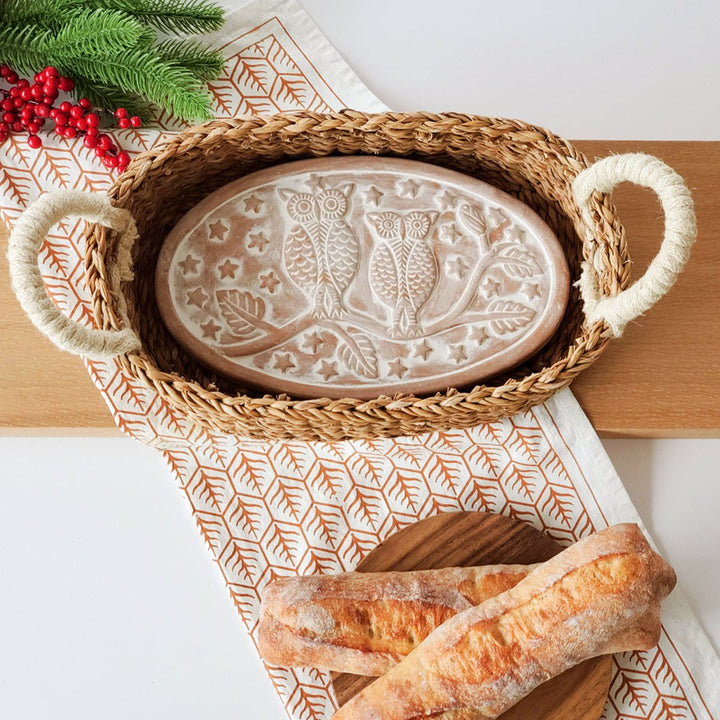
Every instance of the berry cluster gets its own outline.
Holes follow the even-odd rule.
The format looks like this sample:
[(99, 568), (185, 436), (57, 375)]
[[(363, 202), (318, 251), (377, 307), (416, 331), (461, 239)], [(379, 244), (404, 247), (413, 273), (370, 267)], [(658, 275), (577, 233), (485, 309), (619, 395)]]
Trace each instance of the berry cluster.
[[(61, 91), (70, 92), (75, 88), (71, 78), (60, 76), (56, 67), (49, 66), (34, 76), (34, 85), (6, 65), (0, 65), (0, 75), (11, 88), (0, 90), (0, 146), (11, 133), (29, 132), (28, 145), (35, 149), (41, 147), (42, 142), (38, 134), (48, 120), (54, 122), (54, 131), (57, 135), (70, 139), (81, 136), (86, 147), (92, 149), (105, 166), (122, 172), (130, 161), (129, 154), (120, 150), (109, 135), (100, 131), (101, 115), (104, 111), (95, 111), (87, 98), (79, 98), (77, 105), (64, 100), (57, 107), (53, 106)], [(126, 108), (119, 108), (113, 113), (121, 129), (132, 127), (139, 128), (142, 123), (138, 116), (130, 116)]]

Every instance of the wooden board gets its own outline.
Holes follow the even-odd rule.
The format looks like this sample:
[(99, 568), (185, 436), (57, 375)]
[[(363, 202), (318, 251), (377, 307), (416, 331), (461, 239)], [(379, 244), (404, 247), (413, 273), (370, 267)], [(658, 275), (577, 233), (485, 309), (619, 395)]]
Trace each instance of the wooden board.
[[(720, 405), (713, 394), (720, 376), (720, 246), (720, 142), (658, 142), (576, 141), (576, 145), (592, 158), (623, 152), (649, 152), (662, 158), (683, 176), (693, 191), (698, 218), (699, 236), (688, 267), (670, 294), (646, 315), (628, 328), (623, 338), (613, 342), (601, 358), (571, 386), (600, 435), (623, 437), (720, 437)], [(6, 239), (2, 238), (0, 255), (0, 345), (4, 353), (0, 369), (0, 431), (4, 433), (42, 433), (107, 434), (118, 433), (106, 405), (88, 377), (80, 360), (58, 350), (29, 324), (10, 290), (5, 257)], [(625, 185), (614, 194), (620, 218), (626, 228), (629, 247), (635, 262), (633, 274), (636, 278), (656, 250), (662, 236), (662, 215), (653, 193)]]
[[(524, 522), (497, 515), (475, 512), (454, 512), (441, 514), (406, 527), (388, 538), (370, 553), (357, 567), (358, 572), (375, 572), (394, 570), (415, 570), (445, 567), (490, 564), (528, 564), (545, 561), (563, 549), (547, 536)], [(611, 656), (604, 656), (584, 662), (541, 686), (501, 716), (502, 720), (597, 720), (601, 715), (611, 683)], [(333, 684), (338, 701), (341, 706), (375, 678), (334, 673)]]

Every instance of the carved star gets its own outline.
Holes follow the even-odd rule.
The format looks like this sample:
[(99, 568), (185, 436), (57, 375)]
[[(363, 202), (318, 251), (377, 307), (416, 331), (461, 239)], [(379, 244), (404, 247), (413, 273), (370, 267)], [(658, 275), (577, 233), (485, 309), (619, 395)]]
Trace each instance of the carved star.
[(458, 231), (455, 223), (449, 223), (441, 226), (440, 231), (440, 235), (442, 240), (453, 244), (463, 237), (462, 233)]
[(215, 323), (215, 321), (211, 318), (205, 323), (200, 325), (203, 331), (203, 337), (209, 337), (207, 338), (217, 339), (217, 333), (221, 330), (221, 326)]
[(267, 289), (270, 293), (274, 292), (276, 287), (280, 284), (280, 280), (275, 276), (274, 271), (271, 270), (265, 274), (260, 276), (260, 288)]
[(501, 284), (495, 280), (488, 278), (483, 284), (482, 286), (485, 292), (486, 297), (490, 297), (497, 296), (500, 290)]
[(252, 212), (258, 214), (264, 202), (258, 197), (253, 195), (244, 199), (245, 212)]
[(324, 344), (325, 340), (316, 332), (305, 339), (303, 343), (303, 347), (307, 347), (311, 349), (313, 353), (317, 353), (318, 349)]
[(415, 348), (415, 357), (421, 357), (425, 362), (428, 356), (432, 353), (432, 349), (430, 345), (426, 339), (422, 339), (424, 340)]
[(407, 371), (407, 367), (403, 365), (401, 358), (397, 358), (393, 361), (388, 363), (388, 367), (389, 373), (398, 377), (399, 378), (403, 376)]
[(507, 220), (507, 217), (503, 211), (499, 208), (493, 207), (487, 212), (487, 216), (490, 221), (494, 226), (498, 226)]
[(311, 174), (307, 182), (307, 185), (312, 192), (317, 192), (326, 188), (325, 184), (326, 182), (325, 178), (316, 174)]
[(524, 231), (517, 225), (513, 225), (506, 230), (506, 238), (511, 241), (521, 243), (524, 241)]
[(202, 308), (205, 302), (208, 298), (208, 295), (203, 291), (202, 287), (198, 287), (191, 291), (187, 293), (187, 300), (189, 305), (195, 305), (199, 308)]
[(409, 180), (402, 181), (398, 183), (398, 186), (400, 194), (405, 195), (411, 198), (415, 198), (418, 193), (420, 188), (419, 184), (411, 179), (407, 179)]
[(449, 210), (455, 207), (458, 199), (458, 196), (450, 191), (449, 189), (446, 189), (443, 194), (437, 197), (437, 200), (440, 206), (443, 211)]
[(534, 283), (523, 283), (521, 290), (522, 293), (525, 294), (528, 299), (532, 300), (532, 299), (541, 297), (540, 289), (538, 284)]
[(225, 237), (229, 229), (221, 220), (219, 220), (209, 225), (209, 238), (211, 239), (215, 238), (221, 242), (225, 241)]
[(269, 241), (263, 232), (259, 232), (253, 233), (248, 236), (249, 237), (248, 248), (251, 249), (255, 248), (261, 253), (269, 242)]
[(275, 355), (275, 361), (274, 368), (279, 369), (284, 375), (289, 370), (295, 367), (296, 365), (292, 358), (291, 353), (286, 353), (282, 355), (279, 354)]
[(218, 266), (217, 268), (220, 274), (220, 280), (227, 277), (235, 279), (235, 272), (239, 269), (240, 265), (236, 263), (233, 263), (228, 257), (223, 264)]
[(372, 203), (378, 207), (380, 199), (385, 195), (374, 186), (371, 186), (369, 190), (365, 192), (364, 196), (367, 203)]
[(452, 360), (459, 364), (462, 361), (468, 359), (464, 349), (463, 345), (454, 345), (450, 350), (449, 355)]
[(461, 280), (466, 274), (469, 268), (468, 262), (461, 256), (457, 255), (452, 257), (446, 261), (445, 265), (447, 272)]
[(339, 374), (336, 369), (334, 361), (330, 362), (325, 360), (321, 360), (320, 364), (320, 368), (318, 372), (324, 379), (327, 382), (333, 377)]
[(485, 340), (489, 337), (486, 328), (477, 326), (472, 329), (470, 336), (470, 340), (475, 341), (478, 345), (482, 345)]
[(183, 275), (187, 275), (189, 273), (194, 273), (198, 272), (198, 265), (200, 264), (200, 260), (192, 257), (190, 254), (184, 260), (178, 263), (178, 265), (181, 269)]

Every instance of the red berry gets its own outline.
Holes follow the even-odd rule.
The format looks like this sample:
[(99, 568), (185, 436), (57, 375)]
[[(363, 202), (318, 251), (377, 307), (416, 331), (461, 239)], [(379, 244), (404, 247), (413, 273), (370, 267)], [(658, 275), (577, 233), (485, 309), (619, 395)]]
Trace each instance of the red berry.
[(8, 123), (4, 121), (0, 121), (0, 132), (2, 132), (6, 133), (10, 131), (10, 128)]
[(105, 156), (107, 151), (106, 149), (99, 146), (95, 146), (95, 152), (96, 156), (100, 157), (104, 157)]
[(59, 105), (59, 109), (64, 113), (68, 113), (71, 111), (72, 105), (69, 101), (64, 101)]
[(85, 119), (89, 127), (93, 128), (97, 128), (99, 124), (99, 116), (94, 113), (88, 113)]
[(133, 116), (130, 118), (130, 122), (133, 128), (138, 128), (142, 126), (142, 121), (140, 117), (138, 116)]
[(21, 122), (17, 121), (16, 121), (12, 123), (12, 130), (15, 132), (21, 132), (25, 129), (24, 128)]
[(122, 117), (118, 119), (118, 126), (122, 129), (126, 129), (130, 127), (131, 126), (131, 122), (129, 118), (126, 117)]
[(47, 78), (54, 77), (58, 77), (59, 74), (57, 69), (53, 66), (47, 66), (44, 70), (44, 72)]
[(125, 108), (121, 107), (115, 111), (115, 117), (119, 119), (122, 118), (127, 118), (128, 116), (128, 112)]
[(15, 108), (19, 109), (23, 107), (25, 103), (20, 97), (15, 97), (13, 101)]
[(2, 145), (7, 139), (9, 134), (0, 132), (0, 145)]
[(103, 159), (103, 163), (106, 167), (111, 168), (117, 167), (119, 163), (117, 156), (113, 155), (106, 155)]
[(0, 108), (4, 111), (11, 111), (15, 108), (13, 101), (9, 98), (5, 98), (0, 104)]
[(40, 84), (42, 84), (45, 80), (45, 76), (46, 78), (44, 71), (37, 73), (34, 76), (34, 82)]
[(43, 95), (42, 85), (34, 85), (31, 89), (31, 94), (33, 99), (37, 100), (41, 100)]
[(46, 99), (53, 101), (58, 98), (58, 92), (56, 88), (51, 87), (46, 83), (43, 87), (43, 94)]
[(54, 133), (60, 136), (64, 135), (64, 126), (58, 125), (56, 125), (54, 129)]
[(36, 107), (36, 111), (35, 113), (37, 117), (45, 118), (51, 115), (51, 108), (49, 104), (43, 103), (45, 104), (40, 104)]
[(106, 133), (102, 133), (98, 135), (98, 145), (101, 149), (105, 150), (109, 150), (113, 144), (111, 139)]
[(83, 140), (84, 145), (89, 148), (93, 148), (97, 147), (97, 137), (90, 135), (86, 135)]
[(70, 78), (64, 77), (60, 77), (58, 80), (58, 86), (60, 90), (70, 92), (74, 89), (74, 82)]
[(74, 138), (77, 136), (77, 132), (75, 128), (70, 126), (66, 126), (63, 131), (63, 136), (70, 139)]
[(41, 147), (42, 143), (39, 137), (35, 134), (31, 134), (28, 138), (27, 142), (30, 147), (34, 149), (37, 149)]
[(15, 87), (14, 87), (9, 90), (9, 97), (15, 99), (13, 98), (18, 98), (20, 95), (21, 90)]
[(89, 110), (92, 106), (90, 100), (84, 97), (83, 97), (78, 100), (78, 104), (84, 109)]
[(19, 88), (24, 89), (29, 87), (29, 82), (27, 79), (23, 78), (21, 79), (20, 79), (15, 83)]
[(4, 122), (8, 123), (9, 124), (13, 123), (15, 120), (15, 113), (11, 112), (4, 112), (2, 117)]
[(130, 157), (128, 153), (124, 151), (120, 151), (117, 156), (119, 165), (124, 165), (124, 166), (128, 165), (130, 161)]
[(83, 117), (84, 113), (83, 108), (78, 105), (73, 105), (70, 110), (70, 114), (73, 118), (78, 119)]
[(17, 83), (19, 78), (18, 74), (15, 72), (11, 70), (5, 77), (8, 83), (13, 85)]
[(67, 124), (68, 119), (66, 114), (58, 110), (54, 118), (55, 124), (63, 126)]
[(99, 132), (97, 128), (95, 127), (88, 127), (86, 131), (86, 135), (94, 137), (97, 137)]
[(41, 124), (37, 122), (33, 121), (34, 122), (29, 122), (27, 125), (28, 132), (32, 134), (36, 134), (40, 131), (41, 127)]
[(0, 75), (4, 78), (11, 72), (12, 72), (11, 68), (7, 65), (6, 64), (2, 64), (1, 66), (0, 64)]
[(79, 131), (84, 132), (86, 131), (87, 127), (87, 123), (85, 119), (84, 118), (80, 118), (75, 121), (75, 126)]
[(21, 93), (21, 97), (25, 102), (32, 100), (33, 97), (31, 88), (27, 87), (26, 87), (22, 89)]

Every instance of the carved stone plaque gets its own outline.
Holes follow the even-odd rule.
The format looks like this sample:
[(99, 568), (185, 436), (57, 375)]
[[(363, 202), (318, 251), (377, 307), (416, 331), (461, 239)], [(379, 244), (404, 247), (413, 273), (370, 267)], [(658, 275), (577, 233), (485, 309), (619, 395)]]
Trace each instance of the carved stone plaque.
[(164, 321), (176, 340), (201, 362), (228, 376), (270, 391), (308, 397), (371, 397), (399, 392), (424, 394), (477, 382), (525, 360), (550, 339), (562, 317), (569, 293), (569, 273), (562, 249), (547, 225), (523, 203), (472, 177), (417, 161), (361, 156), (297, 161), (251, 174), (212, 193), (182, 218), (163, 244), (156, 271), (157, 300)]

